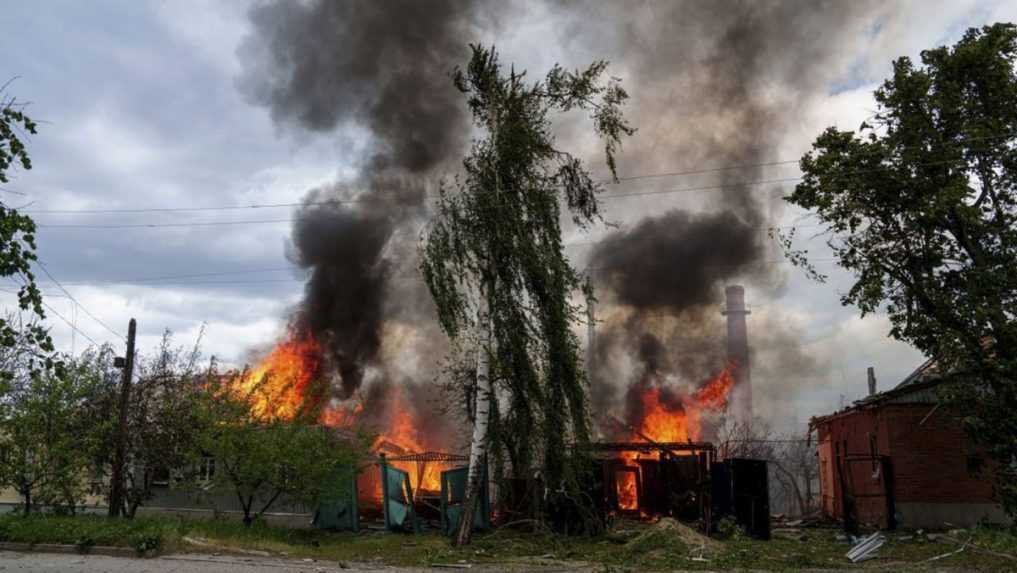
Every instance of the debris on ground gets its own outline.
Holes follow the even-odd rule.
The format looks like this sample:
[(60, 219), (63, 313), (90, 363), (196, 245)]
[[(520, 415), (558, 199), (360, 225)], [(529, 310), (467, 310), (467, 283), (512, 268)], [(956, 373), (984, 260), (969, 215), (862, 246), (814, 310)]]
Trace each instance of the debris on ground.
[(627, 542), (624, 547), (631, 551), (645, 551), (660, 547), (673, 549), (676, 545), (683, 546), (700, 557), (707, 553), (717, 552), (723, 547), (720, 543), (698, 532), (692, 528), (672, 518), (665, 517), (648, 527), (642, 532)]
[(962, 552), (967, 548), (968, 544), (972, 539), (969, 538), (960, 548), (954, 551), (938, 555), (930, 558), (925, 561), (930, 562), (936, 561), (958, 554)]
[(886, 538), (877, 531), (869, 536), (862, 539), (847, 552), (846, 557), (853, 563), (857, 563), (875, 557), (877, 551), (886, 542)]

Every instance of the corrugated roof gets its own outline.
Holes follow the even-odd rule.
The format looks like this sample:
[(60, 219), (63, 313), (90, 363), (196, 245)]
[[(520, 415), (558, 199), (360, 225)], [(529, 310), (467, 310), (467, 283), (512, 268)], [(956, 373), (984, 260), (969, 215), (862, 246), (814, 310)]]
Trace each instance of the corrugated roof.
[(921, 365), (896, 386), (894, 390), (911, 385), (929, 381), (940, 377), (940, 372), (938, 362), (934, 359), (930, 358)]

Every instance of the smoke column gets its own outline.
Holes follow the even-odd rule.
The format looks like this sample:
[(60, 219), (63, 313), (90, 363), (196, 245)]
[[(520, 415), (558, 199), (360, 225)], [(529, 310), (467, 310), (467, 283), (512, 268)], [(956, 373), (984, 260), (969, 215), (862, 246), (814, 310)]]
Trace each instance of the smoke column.
[[(339, 373), (336, 397), (349, 397), (386, 352), (385, 326), (396, 320), (422, 331), (434, 327), (427, 294), (416, 274), (414, 242), (420, 225), (426, 220), (425, 194), (438, 176), (454, 173), (471, 136), (466, 107), (447, 76), (453, 66), (466, 63), (469, 43), (500, 26), (516, 43), (536, 52), (559, 51), (567, 67), (607, 58), (632, 97), (625, 113), (639, 130), (618, 159), (622, 175), (757, 164), (784, 158), (777, 148), (810, 96), (823, 90), (850, 65), (842, 45), (864, 33), (879, 5), (870, 0), (856, 2), (789, 0), (780, 2), (672, 0), (617, 2), (550, 1), (529, 11), (540, 11), (539, 34), (525, 35), (525, 11), (503, 8), (503, 3), (468, 1), (275, 0), (256, 5), (250, 12), (252, 31), (238, 52), (243, 67), (237, 86), (250, 102), (267, 108), (280, 129), (325, 134), (362, 130), (369, 141), (356, 181), (311, 190), (293, 228), (291, 258), (310, 272), (304, 298), (293, 319), (294, 328), (309, 330), (327, 346), (326, 366)], [(753, 301), (775, 292), (781, 284), (765, 234), (774, 217), (775, 189), (743, 184), (770, 176), (761, 167), (642, 182), (634, 189), (652, 191), (677, 186), (721, 186), (709, 192), (647, 195), (637, 200), (605, 201), (608, 219), (624, 223), (589, 256), (601, 300), (591, 398), (595, 412), (617, 409), (626, 386), (673, 378), (696, 384), (715, 374), (724, 361), (723, 324), (718, 313), (725, 283), (744, 282)], [(753, 325), (753, 356), (767, 356), (803, 373), (816, 367), (799, 349), (797, 334), (781, 325)], [(590, 143), (564, 123), (560, 130), (562, 147), (569, 150)], [(352, 198), (357, 203), (321, 205), (322, 201)], [(757, 311), (752, 321), (767, 320)]]
[[(325, 370), (339, 374), (335, 395), (344, 400), (361, 385), (366, 368), (378, 363), (384, 325), (390, 311), (394, 276), (415, 265), (398, 255), (412, 250), (416, 228), (424, 213), (425, 192), (439, 168), (461, 155), (470, 130), (465, 106), (448, 77), (453, 66), (466, 62), (470, 33), (476, 14), (469, 1), (327, 1), (299, 2), (280, 0), (255, 6), (249, 13), (253, 31), (238, 50), (244, 69), (237, 86), (250, 102), (267, 107), (277, 126), (326, 134), (352, 127), (367, 130), (369, 152), (361, 159), (360, 179), (348, 185), (335, 185), (310, 191), (296, 217), (292, 235), (291, 259), (310, 273), (303, 300), (292, 321), (296, 331), (309, 331), (326, 347)], [(422, 299), (420, 288), (409, 287), (411, 298)], [(327, 203), (356, 197), (356, 203)]]
[[(842, 59), (843, 45), (851, 34), (861, 35), (872, 7), (869, 2), (688, 2), (563, 3), (558, 7), (570, 26), (569, 34), (583, 49), (596, 50), (582, 38), (613, 39), (619, 56), (603, 55), (624, 67), (623, 79), (633, 95), (633, 123), (641, 130), (619, 162), (624, 172), (639, 173), (690, 171), (717, 166), (755, 165), (781, 159), (779, 144), (796, 122), (808, 98), (825, 89), (832, 77), (847, 65)], [(622, 386), (643, 387), (651, 380), (675, 380), (693, 386), (714, 375), (725, 363), (724, 326), (719, 316), (725, 284), (743, 280), (755, 301), (780, 288), (781, 272), (769, 261), (781, 257), (768, 243), (767, 229), (779, 207), (779, 189), (745, 183), (775, 177), (761, 166), (719, 171), (675, 179), (651, 180), (637, 190), (655, 191), (678, 187), (711, 187), (707, 191), (641, 196), (635, 209), (607, 199), (604, 204), (628, 223), (596, 246), (590, 260), (603, 305), (596, 347), (597, 371), (592, 373), (592, 402), (596, 412), (616, 411)], [(767, 346), (766, 356), (787, 357), (787, 367), (815, 370), (815, 362), (801, 357), (798, 334), (778, 327), (768, 336), (756, 325), (751, 346)], [(632, 222), (630, 214), (658, 213)]]

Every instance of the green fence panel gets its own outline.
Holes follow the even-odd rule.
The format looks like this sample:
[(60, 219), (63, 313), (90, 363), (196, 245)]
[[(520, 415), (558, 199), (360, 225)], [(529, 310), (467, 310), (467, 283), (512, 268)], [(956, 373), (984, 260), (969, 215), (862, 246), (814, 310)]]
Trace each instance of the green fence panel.
[(350, 468), (343, 470), (338, 470), (329, 480), (331, 490), (322, 495), (314, 515), (313, 524), (316, 528), (331, 530), (351, 530), (355, 532), (359, 530), (357, 478), (355, 470), (350, 480), (349, 489), (345, 492), (339, 492), (342, 474)]
[[(458, 527), (459, 521), (462, 515), (462, 504), (465, 498), (469, 474), (469, 467), (461, 467), (441, 472), (441, 514), (443, 531), (448, 535), (453, 534)], [(480, 496), (475, 507), (473, 526), (474, 530), (483, 530), (491, 528), (490, 513), (490, 505), (488, 483), (485, 465), (481, 483)]]
[(413, 508), (412, 488), (410, 482), (408, 473), (382, 462), (380, 466), (383, 490), (383, 505), (385, 525), (387, 529), (398, 530), (402, 529), (409, 524), (415, 532), (420, 532), (420, 525)]

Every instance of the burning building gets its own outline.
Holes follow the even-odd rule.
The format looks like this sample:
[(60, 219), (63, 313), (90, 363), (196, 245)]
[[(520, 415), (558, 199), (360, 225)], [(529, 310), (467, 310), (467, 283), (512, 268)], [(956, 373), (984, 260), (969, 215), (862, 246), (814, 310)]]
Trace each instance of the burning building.
[[(663, 195), (664, 180), (649, 181), (639, 207), (619, 209), (627, 225), (605, 234), (587, 257), (602, 316), (588, 354), (598, 366), (590, 372), (590, 401), (602, 439), (613, 441), (697, 442), (710, 439), (729, 412), (743, 422), (767, 407), (766, 383), (753, 394), (743, 289), (727, 289), (727, 347), (719, 315), (725, 285), (737, 280), (774, 293), (782, 282), (763, 261), (770, 250), (763, 237), (780, 201), (747, 183), (757, 178), (812, 87), (821, 86), (830, 63), (839, 58), (830, 34), (850, 33), (854, 6), (846, 4), (815, 10), (809, 3), (747, 4), (721, 8), (698, 2), (647, 2), (632, 6), (601, 4), (592, 16), (572, 2), (554, 2), (544, 8), (568, 30), (573, 54), (583, 54), (595, 38), (595, 57), (613, 59), (633, 89), (633, 121), (647, 137), (633, 140), (618, 163), (632, 173), (659, 173), (715, 165), (742, 165), (744, 169), (703, 171), (695, 183), (714, 187), (715, 192), (680, 201), (681, 195)], [(278, 0), (257, 4), (250, 13), (251, 32), (238, 52), (242, 69), (237, 85), (250, 103), (266, 108), (282, 133), (362, 138), (362, 145), (343, 145), (356, 176), (311, 188), (296, 213), (288, 251), (290, 260), (308, 275), (303, 298), (293, 311), (287, 335), (241, 383), (247, 384), (269, 371), (280, 397), (259, 406), (266, 415), (292, 415), (301, 399), (320, 405), (322, 423), (342, 427), (362, 425), (379, 433), (376, 449), (395, 455), (432, 450), (454, 451), (463, 445), (446, 416), (432, 416), (434, 361), (449, 350), (435, 320), (432, 303), (417, 271), (416, 242), (440, 178), (455, 173), (470, 143), (469, 113), (447, 76), (452, 66), (466, 62), (469, 42), (501, 30), (507, 20), (523, 16), (503, 3), (439, 0), (432, 2), (293, 2)], [(768, 336), (753, 347), (753, 357), (798, 351), (795, 334), (768, 328)], [(620, 456), (624, 466), (636, 466), (651, 453), (634, 451)], [(422, 485), (432, 478), (416, 475)]]

